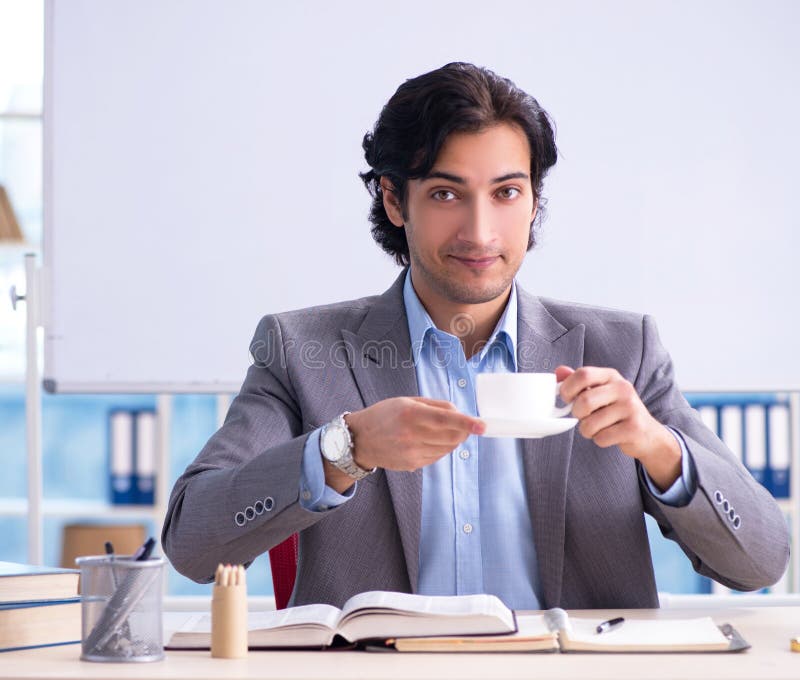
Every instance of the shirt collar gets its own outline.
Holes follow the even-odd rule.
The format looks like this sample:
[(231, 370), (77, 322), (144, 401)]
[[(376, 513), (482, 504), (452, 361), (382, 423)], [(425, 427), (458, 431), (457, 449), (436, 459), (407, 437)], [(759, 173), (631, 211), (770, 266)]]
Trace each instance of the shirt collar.
[[(411, 272), (410, 267), (406, 274), (403, 290), (404, 303), (407, 317), (413, 358), (416, 366), (419, 362), (420, 354), (429, 332), (446, 333), (437, 328), (422, 304), (411, 283)], [(481, 360), (490, 347), (498, 341), (505, 346), (511, 358), (515, 371), (516, 367), (517, 320), (517, 297), (516, 282), (513, 281), (510, 296), (504, 311), (487, 343), (480, 351), (477, 359)]]

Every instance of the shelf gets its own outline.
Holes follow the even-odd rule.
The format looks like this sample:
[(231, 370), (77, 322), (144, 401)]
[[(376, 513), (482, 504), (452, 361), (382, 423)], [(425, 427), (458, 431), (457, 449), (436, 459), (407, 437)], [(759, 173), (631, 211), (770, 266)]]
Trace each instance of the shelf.
[[(51, 517), (76, 518), (81, 517), (100, 519), (108, 517), (119, 518), (150, 518), (156, 513), (157, 509), (155, 505), (113, 505), (104, 501), (88, 501), (77, 499), (52, 499), (43, 501), (42, 508), (42, 516)], [(0, 516), (28, 516), (28, 504), (25, 498), (6, 498), (0, 500)]]
[(41, 112), (27, 111), (29, 112), (19, 111), (4, 111), (0, 113), (0, 121), (5, 120), (25, 120), (38, 121), (42, 120), (43, 116)]

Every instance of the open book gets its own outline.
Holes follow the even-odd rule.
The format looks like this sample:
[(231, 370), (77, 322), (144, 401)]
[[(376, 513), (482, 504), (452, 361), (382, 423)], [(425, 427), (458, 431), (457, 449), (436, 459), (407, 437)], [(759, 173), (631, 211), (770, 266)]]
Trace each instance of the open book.
[[(384, 640), (388, 638), (406, 637), (502, 634), (512, 633), (516, 630), (515, 615), (496, 596), (484, 594), (461, 596), (425, 596), (373, 590), (350, 597), (341, 610), (326, 604), (300, 606), (276, 611), (248, 613), (248, 645), (250, 649), (269, 648), (317, 648), (330, 646), (338, 636), (350, 643), (366, 640)], [(170, 639), (166, 649), (206, 649), (210, 647), (211, 617), (207, 614), (199, 614), (190, 618)]]
[(493, 635), (476, 637), (458, 636), (412, 637), (399, 638), (386, 641), (398, 651), (423, 652), (520, 652), (524, 651), (577, 652), (719, 652), (740, 651), (750, 647), (729, 624), (717, 626), (710, 617), (690, 619), (625, 619), (622, 624), (602, 633), (597, 633), (597, 627), (603, 620), (571, 617), (562, 609), (555, 608), (541, 614), (517, 616), (518, 630), (515, 634), (499, 636)]

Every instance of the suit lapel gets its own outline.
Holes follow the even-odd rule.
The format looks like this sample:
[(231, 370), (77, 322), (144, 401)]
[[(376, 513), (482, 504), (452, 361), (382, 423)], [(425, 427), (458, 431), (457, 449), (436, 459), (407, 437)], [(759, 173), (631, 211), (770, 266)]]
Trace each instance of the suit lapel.
[[(343, 330), (342, 335), (358, 389), (365, 407), (391, 397), (419, 395), (403, 298), (404, 270), (391, 287), (373, 305), (356, 333)], [(422, 498), (422, 471), (402, 472), (384, 470), (388, 484), (398, 526), (412, 592), (417, 592)]]
[[(522, 439), (523, 459), (543, 600), (541, 607), (546, 608), (558, 606), (561, 599), (565, 538), (565, 521), (567, 480), (574, 433), (574, 429), (560, 435), (536, 439)], [(583, 364), (585, 326), (581, 323), (568, 330), (552, 317), (539, 300), (518, 288), (518, 332), (517, 347), (518, 371), (523, 372), (551, 372), (560, 364), (575, 368)]]

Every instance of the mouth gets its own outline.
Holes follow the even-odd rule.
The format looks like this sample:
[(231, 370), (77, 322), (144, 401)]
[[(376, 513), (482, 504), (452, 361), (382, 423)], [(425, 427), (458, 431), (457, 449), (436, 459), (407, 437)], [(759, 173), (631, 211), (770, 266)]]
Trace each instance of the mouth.
[(452, 258), (464, 266), (474, 270), (478, 270), (487, 269), (500, 259), (500, 256), (495, 256), (479, 258), (459, 257), (460, 256), (451, 255)]

